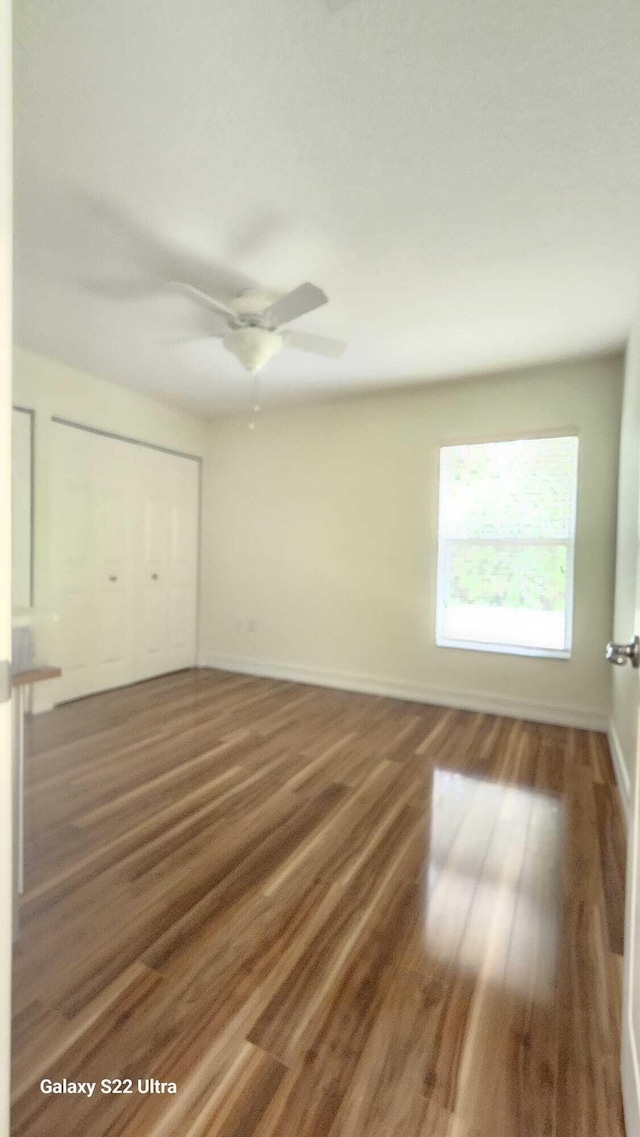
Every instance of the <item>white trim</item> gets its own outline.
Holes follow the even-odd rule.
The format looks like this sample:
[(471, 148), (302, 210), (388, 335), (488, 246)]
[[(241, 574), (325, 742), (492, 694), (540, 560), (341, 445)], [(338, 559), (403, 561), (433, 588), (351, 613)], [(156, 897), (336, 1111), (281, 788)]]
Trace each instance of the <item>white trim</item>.
[(202, 465), (203, 460), (202, 456), (180, 451), (141, 439), (107, 430), (64, 418), (53, 414), (50, 421), (56, 424), (104, 437), (110, 438), (133, 445), (154, 450), (182, 458), (198, 462)]
[[(500, 652), (506, 654), (547, 658), (571, 659), (572, 647), (575, 604), (575, 553), (581, 447), (578, 432), (568, 434), (556, 434), (507, 440), (498, 438), (482, 443), (463, 443), (441, 445), (439, 451), (438, 496), (438, 547), (436, 593), (436, 644), (443, 647)], [(520, 538), (509, 536), (500, 538), (452, 537), (447, 535), (448, 512), (445, 498), (449, 480), (445, 453), (454, 450), (532, 442), (543, 442), (553, 440), (570, 441), (574, 443), (572, 477), (571, 514), (568, 533), (563, 538)], [(446, 614), (450, 599), (450, 576), (451, 546), (529, 547), (565, 546), (567, 551), (565, 601), (565, 641), (562, 649), (520, 644), (489, 642), (477, 642), (466, 638), (452, 639), (444, 635)]]
[(417, 685), (389, 678), (328, 671), (298, 665), (216, 654), (203, 649), (199, 657), (199, 666), (276, 679), (329, 687), (435, 705), (582, 729), (606, 732), (608, 724), (607, 713), (580, 708), (568, 707), (494, 695), (487, 693)]
[(636, 775), (633, 780), (633, 798), (630, 802), (629, 821), (629, 847), (627, 857), (627, 877), (626, 888), (627, 906), (625, 928), (622, 1052), (621, 1068), (625, 1125), (628, 1137), (640, 1137), (640, 1066), (637, 1041), (633, 1018), (635, 999), (637, 946), (635, 940), (637, 918), (636, 911), (638, 900), (638, 860), (640, 780)]
[(607, 737), (618, 788), (621, 797), (625, 819), (628, 828), (630, 823), (631, 805), (631, 791), (627, 765), (624, 754), (613, 719), (609, 718)]
[(471, 641), (451, 639), (443, 636), (436, 639), (436, 646), (441, 647), (527, 657), (566, 661), (572, 659), (571, 650), (530, 647), (503, 643), (484, 641)]
[(628, 1137), (640, 1137), (640, 1067), (635, 1039), (631, 1025), (631, 1012), (630, 1007), (627, 1015), (628, 1045), (622, 1047), (621, 1072), (625, 1126)]

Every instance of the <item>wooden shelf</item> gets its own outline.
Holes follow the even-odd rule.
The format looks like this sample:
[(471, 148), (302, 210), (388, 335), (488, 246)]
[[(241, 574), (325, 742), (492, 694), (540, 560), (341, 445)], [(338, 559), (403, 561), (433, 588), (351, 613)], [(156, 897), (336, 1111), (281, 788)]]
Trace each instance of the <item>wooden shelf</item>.
[(61, 669), (53, 666), (41, 666), (14, 673), (11, 680), (13, 687), (29, 685), (39, 682), (59, 677), (62, 674)]

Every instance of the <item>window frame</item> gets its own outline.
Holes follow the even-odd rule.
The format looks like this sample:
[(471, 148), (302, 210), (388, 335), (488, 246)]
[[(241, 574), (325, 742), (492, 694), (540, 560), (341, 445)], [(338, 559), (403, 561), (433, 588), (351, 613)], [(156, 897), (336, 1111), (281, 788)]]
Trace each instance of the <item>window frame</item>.
[[(435, 634), (436, 647), (449, 648), (515, 656), (541, 658), (568, 661), (572, 658), (575, 599), (575, 570), (581, 451), (580, 432), (573, 427), (534, 434), (506, 436), (441, 443), (438, 449), (437, 538), (436, 615)], [(576, 458), (570, 522), (570, 536), (559, 538), (443, 538), (441, 530), (442, 502), (442, 455), (444, 450), (464, 446), (487, 445), (518, 442), (537, 442), (559, 438), (576, 440)], [(548, 648), (506, 643), (453, 639), (443, 634), (450, 580), (448, 566), (453, 545), (466, 546), (474, 545), (517, 548), (526, 547), (560, 546), (567, 548), (567, 561), (565, 603), (565, 644), (563, 648)]]

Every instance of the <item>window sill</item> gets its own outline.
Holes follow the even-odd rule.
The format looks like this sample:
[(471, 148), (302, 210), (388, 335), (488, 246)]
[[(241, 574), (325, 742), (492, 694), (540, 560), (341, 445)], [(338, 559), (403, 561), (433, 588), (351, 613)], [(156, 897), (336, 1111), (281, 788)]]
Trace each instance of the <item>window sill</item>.
[(452, 648), (485, 653), (511, 655), (567, 661), (571, 660), (571, 651), (564, 649), (554, 649), (474, 642), (448, 639), (436, 637), (436, 647)]

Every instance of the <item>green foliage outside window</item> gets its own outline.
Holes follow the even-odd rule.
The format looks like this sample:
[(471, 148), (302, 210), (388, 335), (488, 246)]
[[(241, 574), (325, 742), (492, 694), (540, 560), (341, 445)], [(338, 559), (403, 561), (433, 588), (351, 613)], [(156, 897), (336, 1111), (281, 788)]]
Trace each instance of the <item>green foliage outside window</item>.
[(443, 452), (443, 470), (445, 514), (441, 519), (443, 536), (471, 538), (568, 538), (571, 534), (574, 492), (575, 440), (570, 437), (445, 448)]
[(523, 608), (540, 611), (561, 611), (565, 609), (566, 589), (567, 551), (563, 546), (501, 548), (493, 546), (459, 546), (452, 547), (449, 583), (449, 603), (453, 605), (478, 605), (496, 607)]

